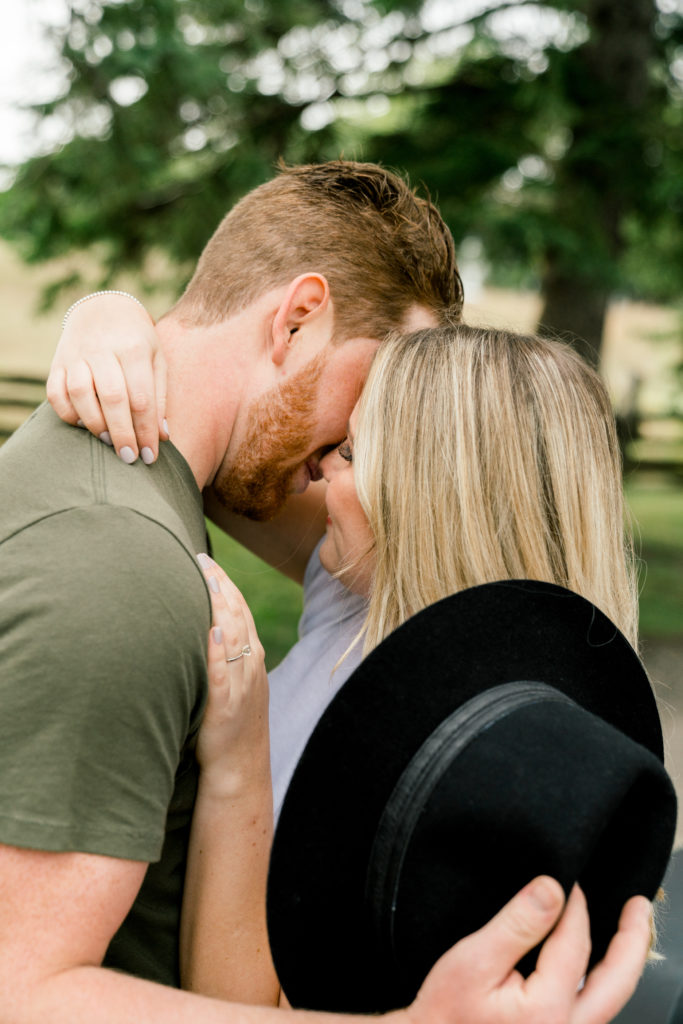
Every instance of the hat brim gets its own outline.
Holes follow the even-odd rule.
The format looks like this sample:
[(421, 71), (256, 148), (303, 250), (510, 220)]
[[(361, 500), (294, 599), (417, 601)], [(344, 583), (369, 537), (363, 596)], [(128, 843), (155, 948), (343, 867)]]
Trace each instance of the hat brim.
[[(338, 693), (319, 722), (296, 769), (284, 803), (273, 846), (268, 889), (268, 926), (275, 964), (284, 989), (294, 1006), (364, 1012), (388, 1007), (372, 1004), (380, 965), (364, 894), (368, 863), (379, 820), (396, 783), (416, 751), (452, 710), (488, 689), (517, 680), (536, 680), (556, 689), (663, 760), (662, 734), (654, 698), (645, 670), (625, 638), (594, 605), (568, 590), (543, 582), (507, 581), (473, 588), (444, 599), (407, 621), (367, 657)], [(491, 916), (485, 900), (479, 901), (487, 917)]]

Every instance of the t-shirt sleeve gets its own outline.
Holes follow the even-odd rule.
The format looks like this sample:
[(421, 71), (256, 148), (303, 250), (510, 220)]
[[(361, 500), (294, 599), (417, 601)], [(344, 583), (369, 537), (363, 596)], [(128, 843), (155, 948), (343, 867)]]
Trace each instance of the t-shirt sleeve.
[(165, 528), (128, 509), (103, 506), (67, 511), (43, 520), (6, 541), (0, 548), (3, 583), (0, 605), (0, 842), (50, 851), (74, 850), (148, 861), (160, 858), (167, 810), (183, 746), (198, 726), (206, 690), (206, 640), (211, 618), (210, 604), (201, 572), (190, 552)]

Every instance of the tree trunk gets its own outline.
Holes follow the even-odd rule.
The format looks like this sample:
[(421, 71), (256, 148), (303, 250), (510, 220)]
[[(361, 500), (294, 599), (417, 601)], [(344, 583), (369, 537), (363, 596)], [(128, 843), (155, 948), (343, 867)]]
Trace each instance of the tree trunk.
[(598, 368), (604, 325), (609, 299), (608, 289), (598, 286), (589, 287), (586, 282), (573, 275), (549, 268), (542, 282), (543, 307), (539, 319), (538, 332), (547, 336), (561, 337), (566, 340), (594, 367)]
[(584, 13), (590, 32), (589, 39), (566, 56), (563, 72), (574, 115), (571, 144), (555, 168), (555, 220), (566, 236), (561, 248), (550, 241), (545, 256), (546, 264), (542, 282), (543, 306), (538, 329), (543, 333), (569, 335), (569, 339), (593, 366), (598, 366), (607, 305), (616, 280), (615, 270), (624, 247), (623, 221), (645, 187), (646, 166), (643, 159), (644, 138), (640, 129), (652, 88), (648, 68), (653, 46), (656, 0), (583, 0), (575, 6)]

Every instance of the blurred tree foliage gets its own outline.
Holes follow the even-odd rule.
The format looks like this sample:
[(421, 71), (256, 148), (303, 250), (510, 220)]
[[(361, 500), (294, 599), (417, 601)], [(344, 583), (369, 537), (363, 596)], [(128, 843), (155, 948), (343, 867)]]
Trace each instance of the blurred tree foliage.
[(683, 264), (683, 14), (679, 0), (458, 0), (107, 0), (71, 0), (69, 26), (55, 34), (55, 45), (67, 72), (64, 94), (36, 109), (38, 125), (58, 126), (65, 141), (19, 167), (13, 186), (0, 197), (0, 233), (18, 243), (27, 260), (41, 260), (96, 243), (104, 286), (120, 268), (143, 267), (149, 253), (163, 251), (178, 268), (179, 285), (221, 216), (242, 193), (270, 176), (279, 157), (295, 162), (343, 156), (378, 160), (408, 172), (437, 198), (457, 240), (478, 238), (498, 278), (540, 285), (544, 298), (543, 325), (582, 337), (598, 352), (607, 298), (617, 289), (664, 301), (679, 296)]

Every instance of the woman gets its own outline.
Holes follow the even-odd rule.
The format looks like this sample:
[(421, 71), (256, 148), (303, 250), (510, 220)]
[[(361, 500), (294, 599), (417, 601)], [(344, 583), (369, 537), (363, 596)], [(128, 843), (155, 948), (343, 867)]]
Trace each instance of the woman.
[[(567, 346), (537, 338), (454, 323), (386, 340), (376, 356), (363, 394), (349, 421), (348, 437), (322, 460), (328, 512), (324, 536), (306, 566), (302, 639), (271, 677), (271, 739), (276, 803), (280, 801), (300, 751), (320, 714), (359, 659), (409, 616), (452, 592), (493, 580), (521, 577), (546, 580), (570, 588), (597, 604), (631, 641), (637, 644), (637, 598), (629, 546), (625, 538), (619, 453), (608, 396), (598, 376)], [(276, 980), (257, 938), (264, 935), (263, 890), (270, 833), (265, 696), (261, 657), (240, 653), (247, 646), (258, 651), (253, 623), (236, 590), (210, 560), (203, 562), (215, 601), (227, 601), (209, 647), (212, 693), (199, 751), (203, 772), (189, 863), (190, 882), (184, 927), (187, 984), (202, 990), (234, 997), (235, 989), (224, 960), (227, 947), (235, 951), (235, 977), (254, 964), (253, 1001), (274, 999)], [(215, 867), (227, 859), (247, 867), (238, 882)], [(247, 919), (257, 922), (246, 938), (236, 923)], [(214, 823), (229, 822), (222, 839)]]

